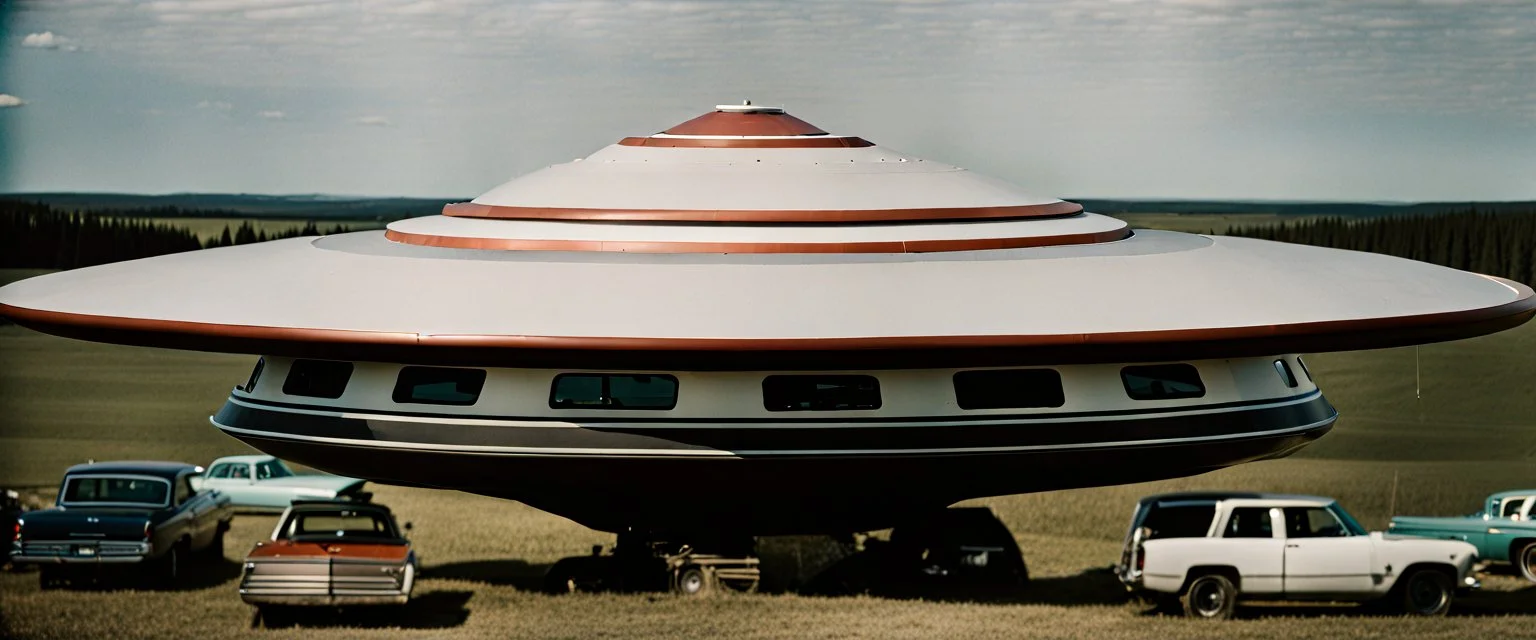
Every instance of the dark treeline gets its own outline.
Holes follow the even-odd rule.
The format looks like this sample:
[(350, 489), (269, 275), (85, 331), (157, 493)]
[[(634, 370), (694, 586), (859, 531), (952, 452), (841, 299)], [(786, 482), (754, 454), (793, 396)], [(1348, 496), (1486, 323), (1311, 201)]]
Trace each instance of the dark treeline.
[[(232, 230), (226, 225), (221, 236), (203, 242), (189, 229), (137, 217), (147, 215), (148, 209), (94, 212), (89, 214), (61, 211), (44, 204), (0, 200), (0, 268), (45, 268), (66, 269), (214, 247), (226, 246), (308, 235), (321, 235), (322, 231), (311, 221), (302, 228), (269, 234), (247, 221)], [(339, 233), (348, 229), (337, 225), (323, 233)], [(155, 210), (176, 209), (169, 207)]]
[(1392, 255), (1510, 279), (1529, 284), (1536, 283), (1536, 218), (1536, 211), (1491, 213), (1473, 209), (1435, 215), (1395, 216), (1368, 218), (1325, 217), (1281, 224), (1231, 228), (1225, 235), (1230, 235)]

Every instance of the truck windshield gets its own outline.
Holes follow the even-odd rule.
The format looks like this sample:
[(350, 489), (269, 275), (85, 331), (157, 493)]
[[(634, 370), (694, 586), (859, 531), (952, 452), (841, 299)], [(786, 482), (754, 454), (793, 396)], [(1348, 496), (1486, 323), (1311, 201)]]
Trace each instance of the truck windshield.
[(1347, 531), (1349, 535), (1367, 535), (1365, 528), (1361, 525), (1349, 514), (1336, 503), (1331, 503), (1328, 508), (1339, 520)]
[(137, 477), (85, 476), (75, 476), (66, 479), (61, 503), (66, 505), (73, 504), (129, 504), (163, 506), (167, 505), (170, 487), (169, 483), (162, 479)]

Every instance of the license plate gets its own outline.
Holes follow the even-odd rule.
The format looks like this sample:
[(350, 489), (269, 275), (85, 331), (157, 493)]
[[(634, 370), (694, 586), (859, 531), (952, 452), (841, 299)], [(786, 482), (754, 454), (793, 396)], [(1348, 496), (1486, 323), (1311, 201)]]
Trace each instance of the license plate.
[(97, 551), (96, 547), (88, 546), (81, 546), (76, 548), (76, 554), (82, 556), (95, 556)]

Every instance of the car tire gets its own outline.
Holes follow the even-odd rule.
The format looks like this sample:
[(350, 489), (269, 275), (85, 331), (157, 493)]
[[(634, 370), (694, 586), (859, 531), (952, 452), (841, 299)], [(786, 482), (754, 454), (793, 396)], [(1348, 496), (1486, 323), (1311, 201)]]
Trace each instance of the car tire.
[(1536, 582), (1536, 540), (1523, 545), (1511, 558), (1522, 577), (1529, 581)]
[(182, 550), (184, 545), (179, 542), (173, 545), (159, 561), (155, 577), (156, 586), (162, 589), (171, 589), (175, 587), (180, 577), (182, 569), (183, 555)]
[(39, 568), (39, 586), (41, 590), (52, 590), (60, 588), (63, 582), (61, 571), (56, 568), (44, 566)]
[(675, 592), (681, 595), (690, 596), (703, 595), (709, 591), (709, 577), (701, 567), (694, 565), (688, 565), (679, 570), (676, 579)]
[(257, 608), (252, 627), (261, 627), (270, 629), (291, 626), (292, 618), (292, 611), (285, 607), (277, 605), (265, 605)]
[(204, 552), (207, 558), (215, 563), (223, 560), (225, 556), (225, 546), (226, 528), (221, 524)]
[(1424, 616), (1443, 616), (1447, 614), (1454, 598), (1455, 589), (1452, 578), (1444, 572), (1433, 570), (1420, 570), (1403, 577), (1403, 587), (1399, 593), (1401, 610), (1409, 615)]
[(1187, 617), (1199, 619), (1216, 620), (1223, 620), (1231, 618), (1235, 614), (1238, 589), (1226, 576), (1219, 574), (1206, 574), (1197, 577), (1191, 581), (1180, 597), (1180, 602)]

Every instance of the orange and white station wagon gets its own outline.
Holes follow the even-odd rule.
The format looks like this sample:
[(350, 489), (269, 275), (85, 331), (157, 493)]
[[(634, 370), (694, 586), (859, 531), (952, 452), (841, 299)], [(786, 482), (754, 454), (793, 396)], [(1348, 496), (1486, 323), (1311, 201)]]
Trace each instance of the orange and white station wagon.
[(390, 510), (382, 505), (344, 500), (295, 501), (283, 514), (269, 540), (258, 542), (246, 557), (240, 589), (242, 600), (259, 608), (262, 616), (269, 618), (291, 606), (301, 607), (405, 604), (411, 596), (418, 567), (416, 556), (409, 541), (403, 536)]

